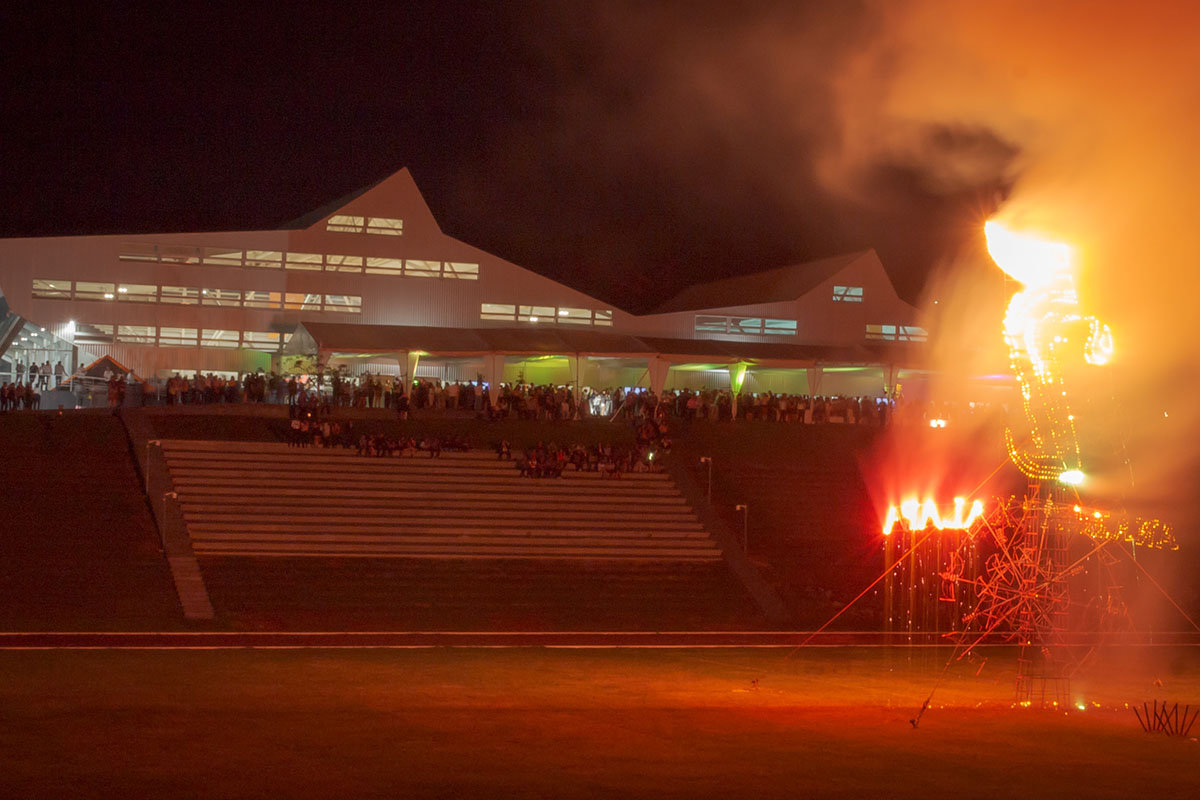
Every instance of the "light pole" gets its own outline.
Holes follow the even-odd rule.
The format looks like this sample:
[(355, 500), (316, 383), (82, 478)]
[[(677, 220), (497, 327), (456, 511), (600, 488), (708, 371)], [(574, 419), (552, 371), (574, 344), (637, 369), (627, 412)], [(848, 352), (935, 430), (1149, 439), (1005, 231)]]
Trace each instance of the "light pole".
[(736, 511), (741, 512), (742, 516), (743, 549), (748, 555), (748, 505), (744, 504), (738, 504), (734, 507)]
[(707, 479), (706, 500), (711, 504), (712, 478), (712, 457), (700, 457), (700, 463), (707, 466)]

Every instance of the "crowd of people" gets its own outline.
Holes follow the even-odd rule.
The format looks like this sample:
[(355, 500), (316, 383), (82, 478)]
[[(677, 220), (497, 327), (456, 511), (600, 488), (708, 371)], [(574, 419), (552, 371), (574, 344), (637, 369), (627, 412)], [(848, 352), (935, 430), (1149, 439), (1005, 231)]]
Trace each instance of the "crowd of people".
[(66, 376), (66, 370), (61, 360), (52, 366), (48, 360), (40, 365), (34, 360), (27, 365), (18, 360), (14, 365), (13, 384), (23, 383), (37, 390), (44, 390), (60, 386)]
[[(646, 421), (636, 427), (634, 445), (601, 443), (588, 446), (577, 443), (561, 447), (554, 442), (547, 444), (541, 442), (525, 451), (515, 462), (522, 476), (534, 478), (559, 478), (569, 468), (576, 472), (596, 472), (606, 477), (620, 478), (622, 474), (655, 471), (660, 468), (661, 458), (670, 452), (672, 445), (666, 420)], [(512, 450), (508, 441), (502, 441), (496, 448), (498, 458), (512, 460)]]
[(6, 382), (0, 385), (0, 412), (23, 410), (35, 410), (40, 408), (41, 394), (35, 388), (34, 383)]

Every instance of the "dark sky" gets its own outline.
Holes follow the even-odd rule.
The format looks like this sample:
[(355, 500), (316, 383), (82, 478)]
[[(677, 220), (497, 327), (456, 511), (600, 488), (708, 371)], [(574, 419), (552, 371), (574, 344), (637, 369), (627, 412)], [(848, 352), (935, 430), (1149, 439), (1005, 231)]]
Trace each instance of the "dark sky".
[[(835, 89), (846, 59), (873, 44), (882, 20), (853, 1), (754, 3), (511, 2), (499, 5), (443, 2), (302, 4), (95, 6), (41, 3), (0, 9), (3, 67), (0, 172), (4, 187), (0, 236), (270, 228), (407, 165), (446, 233), (632, 310), (649, 309), (687, 284), (875, 246), (902, 293), (915, 300), (932, 265), (972, 236), (1005, 187), (1002, 175), (1017, 151), (985, 130), (935, 125), (920, 133), (921, 153), (859, 165), (852, 191), (833, 191), (814, 168), (823, 154), (837, 147), (844, 121), (835, 105)], [(937, 162), (966, 153), (995, 167), (949, 186), (938, 178)]]

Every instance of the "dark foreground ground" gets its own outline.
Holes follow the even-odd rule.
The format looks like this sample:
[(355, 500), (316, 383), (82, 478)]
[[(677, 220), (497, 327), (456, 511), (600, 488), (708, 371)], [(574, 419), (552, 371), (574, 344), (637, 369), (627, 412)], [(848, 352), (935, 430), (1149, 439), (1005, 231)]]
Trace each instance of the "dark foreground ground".
[[(33, 650), (0, 652), (0, 796), (9, 797), (834, 797), (1114, 797), (1194, 798), (1200, 796), (1200, 743), (1143, 733), (1125, 705), (1156, 697), (1200, 704), (1200, 653), (1194, 648), (1123, 650), (1100, 655), (1076, 678), (1074, 702), (1085, 709), (1041, 711), (1011, 707), (1012, 651), (993, 650), (985, 661), (953, 665), (938, 684), (948, 653), (942, 650), (815, 648), (794, 654), (778, 649), (437, 649), (389, 650)], [(932, 704), (915, 730), (909, 721), (936, 686)]]

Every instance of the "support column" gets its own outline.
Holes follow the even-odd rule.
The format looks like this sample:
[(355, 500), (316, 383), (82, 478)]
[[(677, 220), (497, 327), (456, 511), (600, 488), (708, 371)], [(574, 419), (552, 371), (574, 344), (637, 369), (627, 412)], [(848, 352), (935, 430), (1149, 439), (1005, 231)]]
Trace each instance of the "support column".
[(569, 372), (569, 377), (574, 407), (578, 408), (580, 401), (581, 394), (580, 390), (581, 374), (580, 370), (582, 357), (578, 354), (567, 356)]
[(660, 356), (651, 356), (648, 360), (648, 371), (651, 391), (657, 397), (661, 398), (670, 366), (669, 362)]
[(488, 396), (493, 409), (495, 408), (499, 397), (499, 385), (503, 378), (503, 373), (505, 362), (505, 355), (489, 353), (483, 356), (483, 374), (488, 386)]
[(895, 364), (887, 364), (884, 369), (884, 380), (885, 396), (890, 399), (895, 396), (896, 379), (899, 371)]
[(730, 376), (731, 394), (731, 419), (736, 419), (738, 412), (738, 396), (742, 388), (749, 365), (745, 362), (737, 362), (728, 366)]
[(819, 366), (815, 366), (806, 369), (806, 374), (809, 392), (810, 397), (816, 396), (820, 394), (820, 390), (823, 374), (823, 368)]
[(415, 374), (420, 358), (420, 351), (397, 351), (394, 355), (398, 362), (400, 370), (400, 381), (404, 394), (410, 394)]

